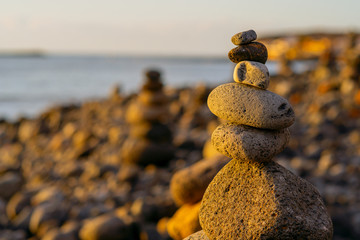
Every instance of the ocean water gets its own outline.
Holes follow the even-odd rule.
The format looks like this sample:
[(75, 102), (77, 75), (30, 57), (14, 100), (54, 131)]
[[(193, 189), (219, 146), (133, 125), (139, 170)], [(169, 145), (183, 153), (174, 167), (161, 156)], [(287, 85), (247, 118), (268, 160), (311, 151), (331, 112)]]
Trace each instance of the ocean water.
[[(165, 84), (174, 87), (193, 86), (201, 82), (214, 86), (231, 80), (234, 64), (225, 58), (198, 58), (176, 57), (128, 57), (106, 56), (45, 56), (43, 57), (0, 57), (0, 117), (9, 120), (14, 120), (20, 116), (29, 117), (34, 117), (51, 106), (66, 103), (81, 102), (87, 100), (107, 97), (112, 87), (116, 85), (120, 86), (123, 93), (135, 92), (139, 89), (144, 78), (144, 69), (151, 68), (159, 69), (162, 73), (162, 78)], [(271, 74), (276, 72), (276, 64), (269, 61), (267, 65)], [(305, 66), (297, 64), (296, 71), (302, 71)]]

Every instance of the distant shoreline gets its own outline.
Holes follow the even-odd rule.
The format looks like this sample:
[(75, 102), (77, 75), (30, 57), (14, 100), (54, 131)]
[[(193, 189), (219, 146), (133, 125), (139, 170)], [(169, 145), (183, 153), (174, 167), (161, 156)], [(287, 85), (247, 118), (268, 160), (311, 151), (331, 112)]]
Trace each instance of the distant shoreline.
[(44, 57), (47, 55), (44, 51), (38, 50), (16, 50), (14, 51), (0, 51), (0, 58), (5, 58), (22, 57)]

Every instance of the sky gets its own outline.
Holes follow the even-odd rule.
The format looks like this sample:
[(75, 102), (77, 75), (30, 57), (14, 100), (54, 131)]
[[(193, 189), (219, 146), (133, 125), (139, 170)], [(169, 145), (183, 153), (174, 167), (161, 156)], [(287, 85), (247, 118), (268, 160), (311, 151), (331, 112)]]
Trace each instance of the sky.
[(235, 33), (251, 29), (255, 30), (260, 37), (281, 33), (287, 33), (317, 31), (345, 32), (352, 31), (360, 31), (360, 0), (300, 0), (296, 1), (282, 0), (258, 0), (254, 1), (232, 0), (99, 0), (1, 0), (0, 15), (0, 51), (38, 49), (53, 53), (118, 54), (135, 55), (192, 55), (221, 56), (232, 47), (230, 39)]

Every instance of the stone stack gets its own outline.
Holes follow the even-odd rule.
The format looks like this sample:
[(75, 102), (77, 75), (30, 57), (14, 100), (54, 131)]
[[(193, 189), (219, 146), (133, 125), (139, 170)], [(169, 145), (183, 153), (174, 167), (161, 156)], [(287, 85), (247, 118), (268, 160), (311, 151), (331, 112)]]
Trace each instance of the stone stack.
[(168, 117), (168, 101), (167, 97), (163, 91), (163, 84), (162, 84), (160, 72), (155, 70), (150, 70), (146, 72), (146, 79), (138, 96), (134, 101), (130, 103), (126, 113), (126, 120), (130, 126), (129, 138), (123, 143), (122, 156), (123, 162), (131, 164), (146, 165), (150, 164), (161, 165), (166, 165), (173, 156), (174, 152), (174, 149), (171, 143), (172, 141), (172, 134), (167, 124), (166, 124)]
[(332, 223), (319, 193), (312, 185), (273, 161), (273, 157), (284, 149), (289, 139), (289, 132), (287, 128), (293, 124), (295, 119), (295, 114), (288, 101), (276, 94), (266, 90), (269, 83), (269, 74), (267, 68), (264, 64), (267, 59), (267, 51), (265, 45), (253, 41), (257, 38), (255, 31), (251, 30), (237, 34), (232, 37), (232, 42), (238, 46), (229, 52), (229, 59), (237, 64), (234, 71), (234, 83), (220, 85), (211, 92), (208, 99), (208, 105), (211, 111), (218, 117), (228, 122), (220, 125), (212, 134), (212, 142), (218, 151), (232, 159), (215, 177), (209, 185), (203, 197), (200, 210), (199, 219), (203, 230), (186, 238), (188, 239), (305, 239), (332, 239)]

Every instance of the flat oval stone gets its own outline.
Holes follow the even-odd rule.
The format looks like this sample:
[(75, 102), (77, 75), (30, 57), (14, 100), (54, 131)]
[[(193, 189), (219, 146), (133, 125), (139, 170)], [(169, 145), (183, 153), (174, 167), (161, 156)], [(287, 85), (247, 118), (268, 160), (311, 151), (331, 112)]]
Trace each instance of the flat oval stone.
[(211, 139), (214, 146), (221, 153), (231, 158), (239, 160), (247, 160), (264, 162), (271, 161), (274, 156), (284, 150), (290, 138), (290, 134), (288, 129), (274, 130), (268, 130), (249, 127), (247, 126), (227, 123), (219, 125), (212, 135)]
[(268, 69), (265, 64), (259, 63), (260, 62), (248, 61), (240, 61), (236, 66), (234, 70), (233, 77), (233, 78), (235, 82), (253, 86), (263, 89), (267, 89), (269, 84), (269, 73)]
[(264, 163), (249, 161), (240, 161), (232, 160), (218, 173), (208, 187), (203, 197), (200, 210), (199, 218), (202, 229), (210, 239), (238, 240), (243, 239), (299, 239), (328, 240), (332, 239), (333, 229), (332, 222), (320, 195), (314, 186), (273, 161)]
[(238, 63), (245, 60), (254, 61), (259, 62), (265, 64), (267, 60), (268, 57), (268, 53), (266, 47), (262, 43), (256, 42), (252, 42), (244, 45), (241, 45), (229, 51), (228, 56), (231, 61), (235, 63)]
[(251, 42), (257, 39), (257, 35), (255, 31), (253, 30), (247, 30), (249, 31), (245, 31), (235, 34), (231, 39), (232, 43), (236, 45), (246, 44)]
[(263, 90), (242, 84), (236, 83), (228, 83), (216, 87), (209, 95), (208, 100), (208, 104), (210, 111), (220, 118), (224, 119), (236, 124), (240, 124), (263, 129), (280, 129), (289, 127), (295, 122), (295, 114), (291, 106), (287, 100), (276, 94), (267, 90)]

